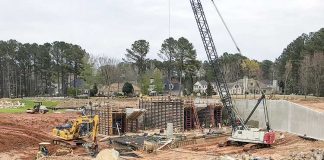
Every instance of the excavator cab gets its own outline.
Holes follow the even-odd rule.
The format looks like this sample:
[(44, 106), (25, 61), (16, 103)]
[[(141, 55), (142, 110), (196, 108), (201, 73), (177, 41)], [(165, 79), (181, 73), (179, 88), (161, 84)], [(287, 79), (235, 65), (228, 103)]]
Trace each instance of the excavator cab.
[(59, 144), (73, 148), (81, 145), (82, 146), (87, 149), (87, 150), (91, 156), (97, 155), (98, 149), (97, 141), (96, 137), (98, 133), (99, 119), (99, 115), (94, 115), (96, 116), (81, 116), (76, 119), (77, 120), (72, 121), (71, 126), (67, 127), (65, 127), (65, 125), (53, 128), (52, 133), (56, 138), (53, 141), (54, 144)]
[(46, 142), (43, 142), (39, 143), (39, 149), (35, 158), (36, 159), (40, 159), (40, 158), (49, 156), (49, 152), (47, 148), (47, 146), (48, 146), (52, 143)]
[(34, 102), (34, 104), (35, 104), (33, 108), (35, 111), (39, 111), (40, 107), (42, 104), (42, 102)]

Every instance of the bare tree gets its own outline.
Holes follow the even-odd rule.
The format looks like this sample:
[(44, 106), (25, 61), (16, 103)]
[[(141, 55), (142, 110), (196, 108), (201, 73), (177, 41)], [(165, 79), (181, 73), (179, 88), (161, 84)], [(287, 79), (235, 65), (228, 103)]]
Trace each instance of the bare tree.
[(299, 79), (301, 89), (302, 89), (304, 96), (305, 94), (305, 100), (307, 95), (308, 94), (309, 80), (309, 78), (310, 62), (311, 64), (310, 60), (310, 57), (309, 56), (305, 56), (301, 63), (301, 67), (299, 69), (300, 81)]
[(292, 69), (292, 65), (290, 61), (288, 61), (285, 66), (286, 70), (285, 71), (285, 82), (284, 91), (284, 95), (286, 95), (287, 85), (287, 81)]
[(131, 82), (137, 84), (138, 76), (140, 76), (136, 73), (138, 73), (138, 68), (136, 67), (134, 67), (134, 65), (130, 63), (125, 63), (123, 62), (118, 64), (118, 68), (121, 78), (122, 81), (127, 82)]
[(114, 82), (119, 79), (118, 69), (117, 64), (118, 66), (118, 60), (115, 59), (102, 56), (97, 58), (99, 74), (102, 76), (100, 76), (102, 79), (102, 83), (108, 87), (108, 95), (109, 97), (110, 89), (110, 85)]
[(322, 83), (324, 78), (324, 53), (322, 52), (316, 52), (318, 53), (314, 53), (312, 60), (311, 66), (311, 70), (310, 73), (314, 83), (314, 87), (315, 93), (316, 96), (320, 96), (321, 86)]

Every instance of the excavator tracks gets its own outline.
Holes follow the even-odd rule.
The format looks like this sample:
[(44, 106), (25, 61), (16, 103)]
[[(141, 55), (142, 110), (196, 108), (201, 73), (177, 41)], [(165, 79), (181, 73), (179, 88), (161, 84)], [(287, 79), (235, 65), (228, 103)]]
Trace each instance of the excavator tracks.
[(59, 139), (55, 139), (51, 142), (55, 145), (58, 145), (71, 148), (73, 149), (79, 146), (82, 146), (83, 143), (84, 145), (85, 141), (83, 140), (79, 140), (67, 141)]

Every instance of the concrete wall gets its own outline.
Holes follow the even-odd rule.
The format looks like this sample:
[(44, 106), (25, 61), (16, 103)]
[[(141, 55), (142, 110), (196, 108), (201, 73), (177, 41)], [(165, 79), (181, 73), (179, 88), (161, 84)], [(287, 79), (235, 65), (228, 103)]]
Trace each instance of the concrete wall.
[[(321, 140), (324, 140), (324, 113), (315, 111), (297, 104), (288, 101), (282, 100), (267, 100), (268, 112), (269, 113), (270, 125), (273, 130), (287, 132), (299, 135)], [(257, 101), (255, 100), (236, 100), (234, 103), (240, 114), (243, 119), (246, 119), (249, 114), (255, 105)], [(262, 103), (251, 118), (251, 120), (260, 122), (258, 127), (265, 128), (264, 108)]]

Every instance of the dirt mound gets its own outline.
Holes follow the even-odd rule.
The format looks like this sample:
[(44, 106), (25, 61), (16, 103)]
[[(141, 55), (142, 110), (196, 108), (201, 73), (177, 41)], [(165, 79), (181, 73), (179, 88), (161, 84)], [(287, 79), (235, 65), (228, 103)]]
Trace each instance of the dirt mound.
[(29, 114), (23, 113), (25, 114), (1, 114), (0, 124), (11, 124), (11, 126), (17, 126), (18, 128), (21, 126), (26, 127), (30, 129), (34, 129), (38, 131), (42, 131), (48, 133), (50, 133), (53, 127), (60, 125), (64, 123), (66, 119), (71, 120), (75, 119), (78, 115), (75, 113), (51, 114), (53, 113), (47, 114)]
[(295, 100), (291, 102), (293, 102), (304, 106), (319, 112), (324, 112), (324, 101), (322, 100), (308, 100), (303, 99), (299, 100)]
[(28, 128), (23, 126), (12, 124), (1, 124), (0, 129), (0, 152), (5, 152), (13, 150), (18, 150), (23, 149), (27, 147), (36, 147), (37, 149), (38, 143), (39, 143), (43, 141), (50, 141), (51, 137), (46, 133), (42, 132), (36, 130), (36, 131), (31, 128)]
[(7, 154), (16, 153), (24, 153), (25, 157), (21, 157), (18, 159), (29, 159), (33, 158), (36, 154), (38, 149), (38, 144), (41, 142), (50, 142), (53, 138), (51, 134), (51, 130), (56, 126), (63, 124), (66, 119), (74, 119), (77, 115), (73, 113), (67, 114), (0, 114), (1, 117), (0, 122), (0, 153), (9, 153)]

